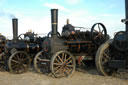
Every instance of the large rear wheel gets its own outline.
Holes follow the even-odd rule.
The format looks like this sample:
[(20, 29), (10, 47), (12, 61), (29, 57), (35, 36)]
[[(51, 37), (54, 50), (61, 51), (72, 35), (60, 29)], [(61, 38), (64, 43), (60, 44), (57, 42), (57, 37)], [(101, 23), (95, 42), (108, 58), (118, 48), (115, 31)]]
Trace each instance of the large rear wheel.
[(112, 58), (111, 55), (109, 45), (110, 47), (110, 41), (107, 42), (100, 46), (96, 54), (96, 56), (95, 60), (96, 66), (100, 74), (106, 76), (112, 75), (115, 70), (115, 69), (109, 67), (108, 63), (111, 59)]

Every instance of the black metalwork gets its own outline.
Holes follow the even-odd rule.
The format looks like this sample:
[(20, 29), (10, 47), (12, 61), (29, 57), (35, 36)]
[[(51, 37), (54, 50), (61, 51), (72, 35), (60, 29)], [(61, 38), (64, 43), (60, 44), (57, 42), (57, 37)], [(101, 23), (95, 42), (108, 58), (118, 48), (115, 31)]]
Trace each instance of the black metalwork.
[(45, 38), (46, 37), (41, 38), (43, 37), (38, 37), (36, 33), (35, 35), (35, 33), (30, 31), (25, 33), (26, 34), (20, 34), (18, 37), (18, 19), (14, 18), (13, 20), (12, 18), (13, 30), (13, 40), (8, 41), (10, 42), (5, 43), (4, 50), (4, 56), (6, 56), (6, 60), (5, 58), (6, 64), (7, 66), (9, 71), (12, 73), (22, 73), (28, 70), (28, 68), (29, 68), (35, 54), (40, 51), (42, 50), (42, 43)]
[(126, 20), (125, 24), (126, 22), (126, 32), (128, 32), (128, 0), (125, 0), (125, 10)]
[(58, 9), (51, 9), (51, 18), (52, 30), (52, 36), (56, 36), (57, 35), (57, 31), (58, 27), (57, 29), (58, 25)]
[[(52, 28), (50, 33), (49, 31), (47, 38), (46, 37), (42, 44), (42, 51), (38, 53), (37, 54), (34, 59), (34, 66), (38, 73), (44, 73), (44, 70), (50, 72), (56, 77), (66, 77), (71, 76), (75, 69), (75, 57), (77, 58), (78, 56), (78, 61), (81, 62), (81, 57), (83, 57), (83, 59), (89, 59), (94, 60), (94, 57), (97, 50), (99, 46), (103, 43), (108, 39), (109, 39), (109, 35), (107, 35), (107, 32), (105, 27), (102, 23), (98, 23), (94, 24), (90, 30), (89, 32), (87, 29), (84, 29), (84, 31), (75, 29), (76, 27), (70, 24), (69, 21), (70, 20), (67, 20), (67, 24), (62, 28), (62, 31), (61, 36), (57, 29), (58, 19), (58, 10), (56, 9), (51, 9), (51, 16)], [(82, 28), (84, 27), (80, 27), (80, 29)], [(79, 28), (78, 26), (77, 28)], [(50, 35), (51, 33), (51, 37)]]
[[(58, 31), (58, 9), (51, 9), (51, 25), (52, 29), (51, 30), (46, 37), (37, 37), (37, 33), (36, 35), (35, 33), (30, 31), (23, 34), (18, 35), (18, 19), (14, 18), (13, 20), (12, 18), (13, 30), (13, 40), (11, 40), (5, 43), (4, 44), (1, 56), (2, 56), (1, 59), (5, 61), (4, 63), (10, 72), (18, 74), (27, 71), (30, 66), (30, 65), (34, 58), (34, 66), (38, 73), (51, 73), (56, 77), (58, 78), (71, 76), (73, 74), (76, 65), (75, 58), (75, 56), (78, 61), (79, 66), (82, 60), (94, 60), (96, 52), (99, 46), (109, 39), (109, 35), (107, 35), (107, 31), (105, 26), (101, 23), (98, 23), (94, 24), (90, 30), (90, 31), (87, 29), (82, 29), (83, 27), (76, 27), (70, 24), (69, 21), (70, 20), (67, 20), (67, 24), (62, 28), (62, 32), (61, 35)], [(80, 29), (76, 29), (76, 28), (80, 28)]]
[[(125, 0), (125, 11), (126, 19), (123, 19), (122, 22), (124, 22), (126, 25), (126, 29), (125, 31), (121, 31), (117, 32), (115, 36), (114, 35), (114, 39), (110, 40), (102, 45), (98, 50), (96, 56), (96, 65), (99, 71), (102, 75), (112, 75), (114, 73), (120, 73), (120, 70), (124, 69), (122, 70), (127, 73), (128, 67), (128, 51), (127, 53), (128, 49), (128, 0)], [(106, 52), (107, 49), (107, 54)]]
[(18, 19), (17, 18), (13, 18), (12, 21), (13, 23), (12, 24), (13, 28), (12, 26), (13, 30), (13, 41), (16, 42), (17, 41), (18, 33)]

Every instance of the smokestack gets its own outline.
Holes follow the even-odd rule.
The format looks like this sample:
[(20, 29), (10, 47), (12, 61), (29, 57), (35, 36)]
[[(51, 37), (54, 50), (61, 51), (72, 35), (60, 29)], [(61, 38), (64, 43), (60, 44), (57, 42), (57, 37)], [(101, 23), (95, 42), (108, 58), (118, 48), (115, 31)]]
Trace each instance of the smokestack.
[(58, 9), (51, 9), (51, 18), (52, 30), (52, 36), (56, 36), (57, 35), (58, 23)]
[(17, 18), (13, 18), (12, 20), (12, 24), (13, 28), (12, 26), (13, 30), (13, 41), (16, 42), (17, 41), (18, 33), (18, 19)]
[(125, 0), (125, 11), (126, 21), (125, 25), (126, 23), (126, 32), (128, 32), (128, 0)]

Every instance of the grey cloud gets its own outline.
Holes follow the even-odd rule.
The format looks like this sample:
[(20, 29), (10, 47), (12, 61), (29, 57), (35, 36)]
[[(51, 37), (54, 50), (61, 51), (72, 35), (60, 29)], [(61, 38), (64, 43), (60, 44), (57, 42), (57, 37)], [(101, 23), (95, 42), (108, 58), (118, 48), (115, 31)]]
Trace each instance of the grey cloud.
[(11, 19), (14, 18), (16, 18), (14, 14), (7, 12), (5, 12), (1, 11), (0, 13), (0, 17), (7, 17)]

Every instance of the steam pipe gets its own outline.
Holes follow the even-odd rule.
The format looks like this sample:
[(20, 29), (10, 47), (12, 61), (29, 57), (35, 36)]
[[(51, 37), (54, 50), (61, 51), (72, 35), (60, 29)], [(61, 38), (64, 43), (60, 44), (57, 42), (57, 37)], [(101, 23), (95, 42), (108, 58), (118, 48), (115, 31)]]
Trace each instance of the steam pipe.
[(51, 9), (51, 18), (52, 30), (52, 36), (57, 36), (58, 26), (58, 9)]
[(12, 26), (13, 30), (13, 41), (16, 42), (17, 42), (18, 32), (18, 19), (17, 18), (13, 18), (12, 20), (12, 24), (13, 28)]

